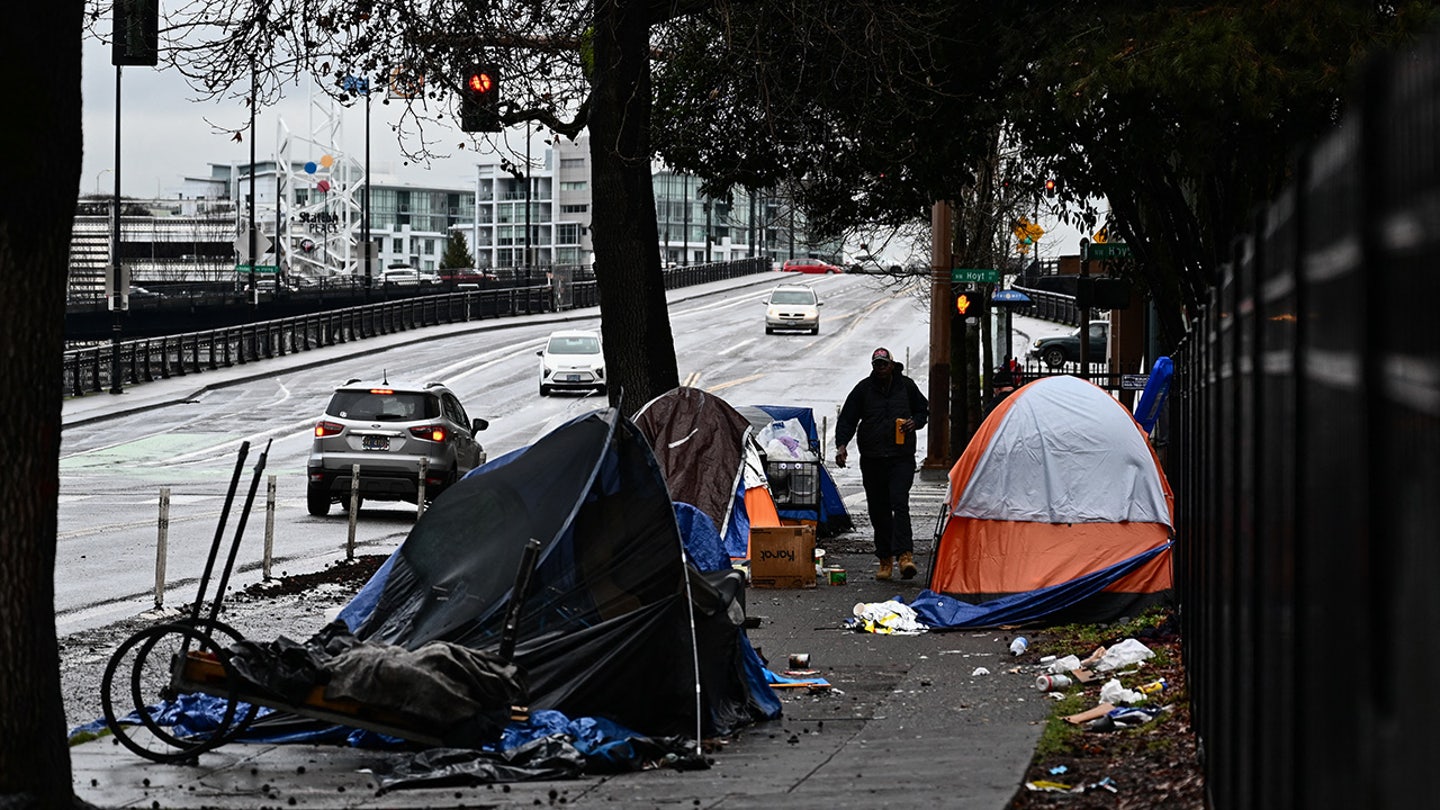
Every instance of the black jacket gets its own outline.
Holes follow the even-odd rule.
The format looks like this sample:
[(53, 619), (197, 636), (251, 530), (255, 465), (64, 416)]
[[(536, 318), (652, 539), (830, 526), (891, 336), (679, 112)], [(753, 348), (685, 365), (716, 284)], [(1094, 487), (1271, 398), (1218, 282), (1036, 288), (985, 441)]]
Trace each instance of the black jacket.
[(915, 432), (906, 434), (903, 444), (896, 444), (895, 420), (907, 418), (914, 420), (916, 430), (924, 427), (928, 418), (928, 402), (914, 381), (902, 373), (903, 365), (895, 362), (889, 386), (883, 389), (874, 374), (861, 380), (848, 395), (837, 419), (835, 436), (836, 448), (846, 445), (854, 436), (859, 453), (863, 456), (914, 456), (916, 451)]

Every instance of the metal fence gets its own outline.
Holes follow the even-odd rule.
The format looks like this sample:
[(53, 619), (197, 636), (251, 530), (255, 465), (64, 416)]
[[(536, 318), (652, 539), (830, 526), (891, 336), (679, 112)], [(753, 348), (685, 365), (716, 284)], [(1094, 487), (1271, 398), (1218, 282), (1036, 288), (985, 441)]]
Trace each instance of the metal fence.
[(1317, 808), (1396, 807), (1428, 804), (1440, 698), (1430, 679), (1440, 668), (1440, 597), (1430, 579), (1440, 572), (1440, 329), (1431, 311), (1440, 283), (1430, 250), (1440, 245), (1440, 42), (1373, 69), (1342, 127), (1299, 158), (1293, 184), (1257, 215), (1250, 235), (1237, 243), (1217, 289), (1179, 353), (1170, 404), (1173, 431), (1165, 462), (1176, 489), (1176, 579), (1194, 724), (1200, 739), (1212, 807)]
[[(66, 351), (63, 368), (65, 391), (71, 396), (118, 389), (134, 384), (187, 375), (424, 327), (552, 311), (562, 299), (568, 307), (596, 306), (599, 298), (596, 280), (589, 278), (572, 282), (561, 292), (552, 285), (441, 293), (207, 330), (111, 343)], [(769, 267), (763, 258), (689, 266), (664, 272), (666, 290), (767, 271)]]

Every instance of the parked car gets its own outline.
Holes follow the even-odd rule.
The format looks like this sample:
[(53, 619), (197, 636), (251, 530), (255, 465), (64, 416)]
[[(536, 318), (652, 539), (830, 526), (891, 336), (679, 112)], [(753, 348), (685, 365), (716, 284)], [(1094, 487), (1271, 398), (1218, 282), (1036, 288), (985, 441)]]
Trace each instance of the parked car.
[(388, 267), (382, 273), (380, 278), (381, 284), (400, 286), (418, 286), (421, 282), (421, 277), (419, 271), (410, 267)]
[[(1078, 328), (1069, 334), (1052, 337), (1041, 338), (1035, 341), (1027, 356), (1043, 361), (1050, 368), (1058, 368), (1070, 362), (1078, 362), (1080, 358), (1080, 338), (1081, 330)], [(1098, 320), (1090, 322), (1088, 342), (1090, 360), (1095, 361), (1102, 360), (1106, 357), (1108, 348), (1108, 321)]]
[(482, 288), (484, 282), (496, 280), (496, 274), (467, 268), (449, 268), (440, 270), (438, 276), (439, 283), (461, 290)]
[(335, 389), (323, 415), (315, 425), (312, 447), (307, 464), (307, 509), (312, 516), (328, 515), (330, 504), (337, 501), (348, 508), (352, 484), (352, 465), (359, 465), (359, 497), (370, 500), (419, 502), (420, 463), (425, 462), (425, 498), (430, 501), (474, 468), (486, 463), (486, 453), (475, 435), (489, 427), (488, 420), (469, 417), (454, 392), (437, 381), (420, 384), (353, 379)]
[(766, 334), (773, 334), (778, 330), (805, 330), (818, 335), (820, 328), (820, 318), (818, 309), (822, 304), (812, 287), (800, 285), (783, 285), (773, 289), (766, 299)]
[(539, 382), (540, 397), (549, 396), (553, 390), (567, 390), (585, 392), (606, 393), (605, 361), (600, 337), (597, 332), (581, 330), (565, 330), (552, 333), (547, 340), (545, 348), (536, 353), (540, 357)]
[(796, 272), (816, 274), (837, 274), (843, 272), (842, 268), (819, 259), (811, 258), (793, 259), (785, 261), (781, 268), (784, 272)]

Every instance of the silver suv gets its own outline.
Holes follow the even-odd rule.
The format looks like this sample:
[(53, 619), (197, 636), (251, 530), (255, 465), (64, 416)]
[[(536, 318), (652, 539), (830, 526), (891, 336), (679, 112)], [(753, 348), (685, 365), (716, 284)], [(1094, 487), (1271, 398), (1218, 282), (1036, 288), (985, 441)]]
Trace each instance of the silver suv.
[(408, 384), (388, 381), (370, 382), (353, 379), (335, 390), (322, 418), (316, 423), (312, 448), (308, 461), (307, 507), (310, 515), (326, 516), (333, 501), (349, 506), (353, 465), (359, 464), (359, 494), (362, 499), (418, 502), (420, 468), (425, 463), (425, 497), (428, 502), (472, 469), (485, 463), (486, 455), (475, 435), (489, 426), (487, 419), (470, 419), (455, 394), (441, 383)]

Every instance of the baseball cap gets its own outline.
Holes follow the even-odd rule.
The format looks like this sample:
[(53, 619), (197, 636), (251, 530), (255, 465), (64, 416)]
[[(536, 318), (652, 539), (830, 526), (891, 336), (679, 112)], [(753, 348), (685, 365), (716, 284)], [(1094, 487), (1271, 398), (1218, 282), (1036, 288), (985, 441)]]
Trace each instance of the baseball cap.
[(883, 347), (875, 349), (871, 356), (872, 363), (879, 362), (892, 363), (893, 359), (889, 351)]

